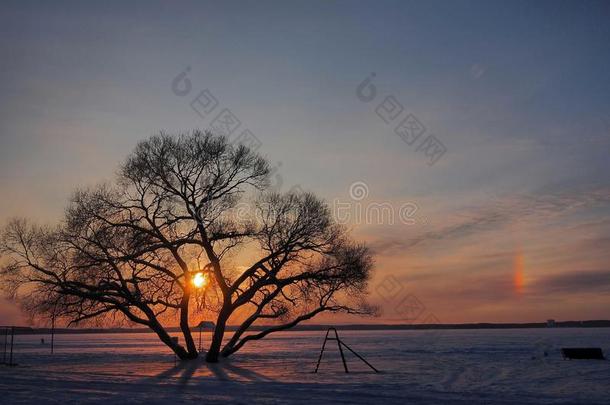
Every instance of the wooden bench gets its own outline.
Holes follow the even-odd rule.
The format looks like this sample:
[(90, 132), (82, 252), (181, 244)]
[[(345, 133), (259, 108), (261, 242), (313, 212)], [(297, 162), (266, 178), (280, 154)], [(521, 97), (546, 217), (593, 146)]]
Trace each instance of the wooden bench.
[(605, 360), (603, 353), (601, 348), (562, 348), (561, 351), (564, 359), (592, 359)]

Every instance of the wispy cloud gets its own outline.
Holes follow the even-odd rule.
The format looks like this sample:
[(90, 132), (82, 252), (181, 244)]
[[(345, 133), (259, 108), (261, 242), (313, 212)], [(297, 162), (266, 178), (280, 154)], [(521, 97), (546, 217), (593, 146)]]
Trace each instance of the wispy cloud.
[(464, 207), (446, 216), (441, 225), (431, 230), (409, 238), (385, 238), (374, 240), (371, 244), (374, 250), (379, 254), (399, 254), (418, 245), (422, 244), (469, 237), (476, 234), (493, 230), (498, 230), (508, 224), (528, 222), (544, 223), (555, 217), (610, 204), (610, 189), (604, 188), (598, 188), (581, 192), (565, 191), (546, 193), (530, 196), (523, 195), (501, 196), (495, 196), (486, 203), (475, 206)]
[(551, 275), (541, 278), (532, 285), (532, 293), (593, 293), (610, 292), (610, 270), (605, 269), (603, 270), (591, 270), (581, 271), (575, 270), (558, 274)]

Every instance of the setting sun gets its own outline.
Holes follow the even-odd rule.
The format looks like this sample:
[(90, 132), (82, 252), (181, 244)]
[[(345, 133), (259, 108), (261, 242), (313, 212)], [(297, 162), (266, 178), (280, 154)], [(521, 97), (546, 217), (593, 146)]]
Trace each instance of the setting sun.
[(196, 288), (201, 288), (208, 284), (208, 279), (206, 275), (200, 272), (196, 273), (192, 280), (193, 284)]

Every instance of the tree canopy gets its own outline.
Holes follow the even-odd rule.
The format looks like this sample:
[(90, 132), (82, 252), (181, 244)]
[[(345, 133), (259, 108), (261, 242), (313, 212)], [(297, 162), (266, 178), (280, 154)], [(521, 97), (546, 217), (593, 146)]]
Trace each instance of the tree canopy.
[[(122, 165), (114, 182), (76, 191), (70, 201), (61, 222), (55, 226), (40, 226), (23, 219), (14, 219), (1, 231), (0, 246), (3, 257), (1, 272), (4, 290), (34, 316), (53, 316), (72, 324), (88, 321), (126, 320), (149, 327), (183, 360), (199, 356), (188, 325), (195, 315), (214, 322), (215, 326), (206, 359), (214, 363), (221, 356), (229, 356), (248, 342), (294, 326), (323, 312), (343, 312), (367, 315), (375, 311), (365, 301), (367, 284), (373, 267), (373, 258), (366, 246), (352, 240), (346, 229), (335, 222), (327, 205), (313, 194), (304, 192), (277, 193), (270, 190), (268, 160), (243, 145), (229, 143), (225, 137), (196, 131), (174, 136), (161, 134), (140, 142)], [(178, 319), (185, 345), (174, 342), (167, 331)], [(237, 324), (237, 331), (225, 339), (227, 324)], [(264, 325), (263, 329), (252, 330), (252, 325)]]

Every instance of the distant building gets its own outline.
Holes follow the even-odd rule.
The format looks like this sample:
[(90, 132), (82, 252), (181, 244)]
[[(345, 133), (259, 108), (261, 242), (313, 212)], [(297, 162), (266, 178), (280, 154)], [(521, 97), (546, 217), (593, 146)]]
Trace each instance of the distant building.
[(556, 325), (555, 320), (553, 319), (548, 319), (547, 322), (547, 327), (555, 327)]

